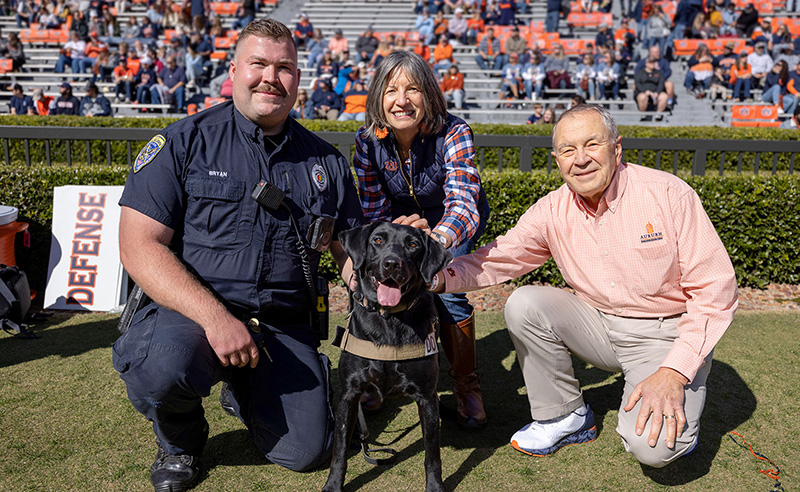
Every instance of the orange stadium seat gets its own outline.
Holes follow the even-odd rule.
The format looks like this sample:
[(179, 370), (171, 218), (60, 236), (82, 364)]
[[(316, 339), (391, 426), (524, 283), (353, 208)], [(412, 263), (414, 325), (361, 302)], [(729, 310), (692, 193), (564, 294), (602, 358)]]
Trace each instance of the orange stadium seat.
[(210, 2), (210, 9), (218, 15), (225, 15), (232, 16), (236, 14), (236, 12), (241, 5), (237, 2)]
[(674, 39), (674, 48), (673, 52), (675, 56), (684, 56), (688, 57), (695, 53), (699, 44), (703, 40), (693, 39)]
[(204, 108), (202, 109), (207, 109), (216, 105), (222, 103), (226, 101), (226, 99), (221, 97), (215, 98), (210, 97), (206, 97), (204, 101)]
[(529, 32), (532, 33), (544, 33), (544, 21), (534, 21), (532, 20), (529, 26)]
[(9, 58), (4, 58), (6, 59), (0, 59), (0, 73), (5, 73), (11, 71), (13, 67), (13, 60)]
[(220, 49), (229, 49), (235, 46), (236, 42), (236, 38), (217, 36), (214, 40), (214, 47)]
[(574, 27), (588, 27), (595, 28), (602, 23), (612, 25), (613, 17), (611, 13), (591, 13), (571, 12), (567, 17), (567, 25)]
[(776, 127), (780, 126), (780, 121), (778, 121), (778, 106), (764, 105), (732, 105), (731, 125), (735, 127)]
[(562, 39), (560, 43), (564, 49), (564, 53), (569, 56), (583, 55), (588, 52), (592, 52), (594, 48), (594, 40), (580, 39)]

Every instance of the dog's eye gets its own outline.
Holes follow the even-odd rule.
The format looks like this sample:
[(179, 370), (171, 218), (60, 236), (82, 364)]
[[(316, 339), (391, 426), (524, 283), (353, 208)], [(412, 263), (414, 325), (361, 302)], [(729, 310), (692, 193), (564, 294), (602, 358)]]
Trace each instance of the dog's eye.
[(374, 236), (372, 240), (374, 244), (383, 244), (383, 238), (379, 236)]
[(416, 248), (420, 245), (419, 244), (417, 241), (411, 240), (410, 242), (409, 240), (408, 246), (412, 248)]

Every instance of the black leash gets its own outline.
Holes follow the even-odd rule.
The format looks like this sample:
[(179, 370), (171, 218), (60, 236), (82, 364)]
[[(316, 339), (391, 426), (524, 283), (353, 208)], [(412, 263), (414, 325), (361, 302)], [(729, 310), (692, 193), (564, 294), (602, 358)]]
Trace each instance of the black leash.
[[(397, 459), (397, 452), (393, 449), (388, 447), (380, 448), (370, 448), (367, 442), (369, 437), (369, 433), (361, 404), (359, 402), (358, 407), (359, 441), (365, 461), (373, 465), (380, 466), (386, 466), (394, 464)], [(386, 453), (390, 455), (385, 458), (378, 458), (370, 456), (370, 453)]]

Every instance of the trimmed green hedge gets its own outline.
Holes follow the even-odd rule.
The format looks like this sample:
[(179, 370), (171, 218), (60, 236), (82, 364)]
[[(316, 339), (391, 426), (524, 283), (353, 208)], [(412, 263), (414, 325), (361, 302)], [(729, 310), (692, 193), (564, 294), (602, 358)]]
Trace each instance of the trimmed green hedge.
[[(731, 257), (740, 285), (762, 287), (769, 283), (800, 283), (800, 221), (800, 177), (740, 177), (694, 177), (686, 180), (697, 190)], [(11, 168), (0, 166), (0, 204), (16, 206), (20, 211), (20, 220), (28, 222), (32, 240), (30, 249), (17, 247), (18, 262), (28, 273), (32, 288), (43, 292), (45, 286), (51, 237), (53, 187), (67, 185), (123, 185), (127, 176), (127, 169), (122, 166), (100, 166)], [(488, 171), (481, 176), (493, 211), (481, 244), (489, 242), (512, 227), (525, 210), (538, 199), (561, 185), (562, 181), (558, 174), (508, 172), (498, 173)], [(535, 281), (561, 285), (563, 281), (552, 260), (541, 268), (517, 281), (523, 283)], [(330, 255), (323, 257), (322, 271), (329, 277), (335, 276), (335, 269)]]
[[(748, 140), (796, 140), (796, 131), (773, 128), (672, 127), (663, 128), (632, 126), (620, 127), (620, 132), (624, 137), (669, 139), (688, 138)], [(70, 116), (6, 116), (3, 120), (4, 125), (23, 126), (113, 127), (128, 128), (163, 128), (178, 118), (90, 118)], [(474, 134), (505, 135), (550, 135), (553, 128), (549, 125), (472, 124)], [(361, 126), (359, 122), (341, 122), (322, 120), (301, 120), (302, 124), (313, 131), (354, 132)], [(127, 165), (127, 145), (123, 142), (111, 142), (111, 163), (119, 165)], [(11, 163), (19, 165), (25, 164), (25, 149), (22, 140), (10, 141), (9, 152)], [(46, 162), (44, 141), (31, 141), (29, 147), (31, 162), (35, 164)], [(499, 148), (484, 148), (483, 171), (497, 170)], [(51, 162), (66, 163), (66, 144), (62, 141), (52, 141), (51, 146)], [(92, 142), (93, 163), (102, 164), (108, 162), (107, 148), (104, 142)], [(693, 155), (689, 152), (679, 152), (678, 175), (690, 176)], [(73, 162), (86, 162), (86, 147), (84, 142), (72, 141), (71, 154)], [(546, 170), (548, 149), (533, 149), (533, 169)], [(519, 159), (519, 149), (503, 149), (504, 169), (510, 169)], [(735, 171), (738, 157), (736, 153), (725, 154), (725, 171)], [(720, 156), (719, 152), (710, 152), (707, 157), (711, 174), (717, 171)], [(781, 154), (778, 159), (778, 171), (786, 171), (790, 163), (790, 156)], [(656, 151), (642, 151), (643, 163), (655, 163)], [(628, 162), (638, 162), (639, 152), (635, 150), (627, 150), (625, 157)], [(744, 162), (745, 169), (751, 169), (755, 153), (745, 153)], [(762, 166), (771, 166), (772, 153), (766, 151), (761, 156)], [(662, 168), (672, 170), (671, 156), (664, 153)], [(134, 157), (138, 149), (132, 149)]]

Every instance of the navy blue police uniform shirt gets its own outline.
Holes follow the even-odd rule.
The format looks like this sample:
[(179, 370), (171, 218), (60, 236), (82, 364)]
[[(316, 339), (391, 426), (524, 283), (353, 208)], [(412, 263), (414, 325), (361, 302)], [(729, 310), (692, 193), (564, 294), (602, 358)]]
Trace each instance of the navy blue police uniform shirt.
[[(295, 232), (284, 207), (272, 212), (262, 208), (250, 196), (258, 181), (266, 180), (281, 189), (302, 234), (306, 234), (314, 217), (335, 218), (334, 239), (340, 231), (361, 225), (364, 221), (349, 164), (335, 148), (290, 118), (280, 136), (265, 137), (258, 126), (243, 116), (229, 101), (172, 124), (151, 140), (141, 151), (127, 180), (120, 204), (134, 209), (175, 230), (172, 248), (185, 265), (225, 302), (234, 313), (251, 314), (277, 309), (308, 310), (310, 303)], [(310, 251), (312, 271), (316, 274), (320, 253)]]

